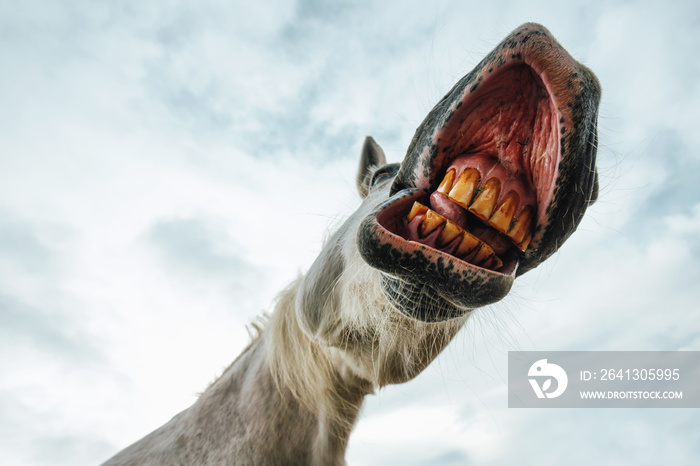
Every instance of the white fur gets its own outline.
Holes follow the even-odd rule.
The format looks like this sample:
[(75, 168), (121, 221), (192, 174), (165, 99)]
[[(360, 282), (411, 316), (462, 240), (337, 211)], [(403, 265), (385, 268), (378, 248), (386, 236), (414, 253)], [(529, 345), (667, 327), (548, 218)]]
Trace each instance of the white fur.
[[(356, 233), (360, 222), (378, 203), (387, 198), (389, 183), (380, 183), (380, 188), (369, 194), (358, 211), (329, 238), (319, 259), (305, 276), (300, 277), (281, 293), (271, 316), (262, 323), (249, 346), (202, 395), (195, 404), (163, 426), (110, 459), (106, 465), (243, 464), (247, 465), (304, 464), (330, 465), (343, 464), (346, 445), (365, 396), (381, 386), (410, 380), (425, 369), (461, 328), (468, 316), (439, 323), (421, 322), (399, 313), (385, 296), (380, 283), (380, 272), (368, 266), (361, 258), (356, 245)], [(337, 277), (328, 275), (329, 270), (342, 270)]]

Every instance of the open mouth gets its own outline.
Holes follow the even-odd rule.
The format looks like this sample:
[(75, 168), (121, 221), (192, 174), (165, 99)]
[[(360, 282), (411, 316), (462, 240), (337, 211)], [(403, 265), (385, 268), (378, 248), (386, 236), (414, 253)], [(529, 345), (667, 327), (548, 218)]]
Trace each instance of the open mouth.
[[(556, 252), (578, 226), (588, 206), (596, 200), (598, 189), (596, 167), (597, 113), (602, 87), (593, 73), (570, 56), (542, 25), (528, 23), (515, 30), (451, 89), (427, 115), (415, 133), (390, 187), (387, 198), (363, 218), (358, 234), (359, 251), (367, 264), (383, 272), (384, 291), (404, 313), (429, 322), (449, 318), (456, 313), (498, 301), (508, 294), (515, 278), (534, 268)], [(418, 298), (427, 296), (419, 305), (413, 304)]]
[(404, 202), (389, 206), (376, 217), (379, 225), (408, 241), (418, 243), (439, 253), (484, 269), (506, 273), (513, 270), (521, 253), (528, 249), (537, 231), (538, 222), (552, 197), (559, 151), (557, 136), (559, 131), (555, 105), (542, 78), (527, 64), (520, 64), (488, 73), (478, 87), (455, 106), (454, 113), (440, 132), (437, 142), (437, 154), (431, 168), (432, 174), (410, 206)]

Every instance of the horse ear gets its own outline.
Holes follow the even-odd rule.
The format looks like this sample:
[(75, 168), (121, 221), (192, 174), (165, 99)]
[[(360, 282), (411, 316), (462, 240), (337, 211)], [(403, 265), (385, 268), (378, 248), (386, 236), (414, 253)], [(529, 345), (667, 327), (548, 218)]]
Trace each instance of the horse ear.
[(369, 185), (371, 178), (371, 167), (382, 166), (386, 164), (386, 158), (382, 149), (371, 136), (367, 136), (362, 147), (360, 163), (356, 181), (359, 194), (363, 199), (369, 193)]

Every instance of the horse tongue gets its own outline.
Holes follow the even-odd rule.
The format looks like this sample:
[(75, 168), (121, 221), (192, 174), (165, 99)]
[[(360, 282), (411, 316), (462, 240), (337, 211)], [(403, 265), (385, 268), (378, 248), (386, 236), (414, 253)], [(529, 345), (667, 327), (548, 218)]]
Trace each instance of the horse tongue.
[(503, 256), (513, 244), (511, 240), (505, 235), (490, 227), (483, 225), (476, 225), (466, 230), (491, 247), (498, 256)]
[(430, 195), (430, 205), (432, 209), (438, 213), (472, 234), (490, 246), (497, 255), (501, 256), (512, 246), (512, 241), (507, 236), (484, 224), (465, 209), (455, 203), (448, 197), (442, 193), (435, 191)]
[(441, 192), (435, 191), (430, 195), (430, 207), (435, 211), (456, 224), (466, 231), (468, 226), (467, 212), (465, 209), (455, 203), (447, 196)]

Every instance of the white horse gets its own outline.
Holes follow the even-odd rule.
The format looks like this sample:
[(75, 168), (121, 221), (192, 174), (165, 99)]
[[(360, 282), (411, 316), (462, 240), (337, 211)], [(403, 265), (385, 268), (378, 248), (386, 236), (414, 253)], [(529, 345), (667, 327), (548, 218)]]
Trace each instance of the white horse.
[(418, 128), (402, 163), (386, 165), (384, 153), (371, 137), (364, 142), (357, 183), (364, 203), (330, 238), (309, 271), (280, 294), (273, 314), (261, 325), (254, 340), (192, 406), (106, 462), (110, 465), (299, 464), (342, 465), (347, 442), (365, 396), (383, 385), (408, 381), (424, 370), (457, 333), (475, 308), (500, 300), (508, 293), (515, 278), (536, 266), (554, 253), (577, 227), (588, 205), (597, 198), (596, 125), (600, 86), (594, 74), (571, 57), (541, 25), (525, 24), (512, 33), (438, 103)]

